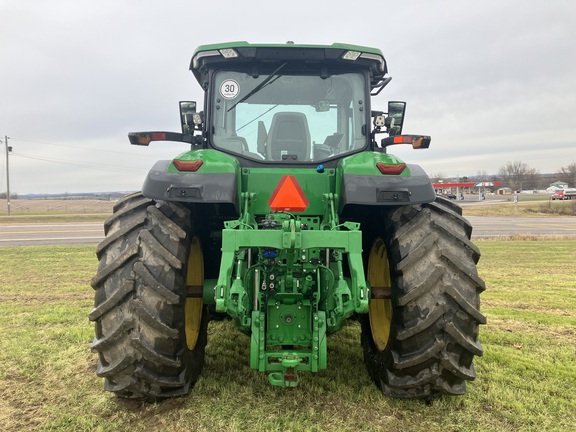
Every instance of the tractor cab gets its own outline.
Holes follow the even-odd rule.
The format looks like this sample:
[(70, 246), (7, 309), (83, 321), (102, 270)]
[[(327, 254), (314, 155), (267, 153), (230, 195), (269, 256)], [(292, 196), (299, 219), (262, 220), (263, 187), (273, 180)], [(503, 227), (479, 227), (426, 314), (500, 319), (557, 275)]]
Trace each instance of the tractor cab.
[[(413, 148), (424, 149), (430, 146), (430, 136), (401, 135), (406, 104), (398, 101), (389, 102), (387, 112), (371, 110), (370, 98), (379, 94), (392, 78), (387, 76), (386, 62), (380, 49), (346, 44), (318, 45), (300, 45), (290, 42), (278, 45), (232, 42), (228, 43), (199, 46), (192, 57), (190, 69), (205, 92), (204, 111), (196, 112), (196, 102), (186, 101), (180, 103), (182, 133), (164, 132), (138, 132), (129, 134), (130, 143), (137, 145), (147, 145), (152, 141), (184, 141), (198, 147), (217, 150), (237, 158), (241, 166), (287, 165), (292, 166), (319, 165), (335, 168), (342, 158), (367, 150), (386, 153), (386, 147), (395, 144), (412, 144)], [(378, 142), (376, 135), (383, 132), (390, 135)]]
[[(239, 157), (248, 163), (304, 165), (330, 162), (367, 149), (374, 144), (370, 125), (372, 114), (381, 115), (370, 111), (370, 96), (373, 91), (379, 92), (391, 79), (385, 78), (386, 64), (381, 52), (377, 49), (338, 44), (325, 47), (292, 44), (278, 45), (252, 45), (244, 42), (199, 47), (192, 58), (191, 69), (206, 92), (205, 112), (195, 118), (204, 124), (189, 124), (194, 113), (188, 110), (190, 116), (182, 115), (184, 135), (195, 129), (202, 129), (206, 147), (216, 149)], [(404, 110), (396, 108), (395, 118), (396, 132), (400, 132)]]

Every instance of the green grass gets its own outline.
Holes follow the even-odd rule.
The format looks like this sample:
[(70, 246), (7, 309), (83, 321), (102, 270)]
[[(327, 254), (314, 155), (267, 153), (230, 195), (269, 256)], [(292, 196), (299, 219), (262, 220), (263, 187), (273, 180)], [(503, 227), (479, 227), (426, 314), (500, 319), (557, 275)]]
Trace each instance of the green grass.
[(475, 361), (478, 379), (468, 385), (468, 393), (462, 397), (444, 397), (429, 406), (421, 402), (396, 400), (383, 397), (370, 380), (363, 365), (358, 326), (354, 321), (329, 339), (329, 369), (316, 374), (302, 374), (301, 385), (295, 389), (287, 390), (270, 387), (265, 375), (248, 369), (249, 339), (234, 330), (229, 322), (210, 323), (205, 368), (201, 378), (189, 396), (155, 404), (119, 399), (102, 389), (102, 380), (95, 376), (96, 356), (88, 350), (93, 337), (93, 328), (86, 318), (93, 304), (93, 292), (88, 283), (97, 266), (93, 246), (1, 248), (0, 254), (0, 431), (40, 430), (49, 431), (263, 430), (280, 431), (306, 430), (501, 431), (572, 431), (576, 421), (576, 274), (569, 262), (576, 248), (576, 240), (544, 240), (539, 241), (477, 241), (483, 253), (478, 270), (488, 286), (481, 299), (489, 323), (480, 330), (485, 355)]

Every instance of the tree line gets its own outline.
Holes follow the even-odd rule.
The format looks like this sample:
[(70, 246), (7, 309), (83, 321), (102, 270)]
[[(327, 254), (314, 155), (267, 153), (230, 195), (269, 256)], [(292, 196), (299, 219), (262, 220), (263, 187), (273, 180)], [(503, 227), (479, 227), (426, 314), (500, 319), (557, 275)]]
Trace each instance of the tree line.
[[(539, 189), (546, 189), (550, 184), (551, 177), (541, 175), (538, 169), (529, 167), (526, 163), (519, 161), (509, 161), (499, 169), (498, 176), (501, 183), (500, 187), (508, 187), (514, 190)], [(576, 162), (572, 162), (571, 164), (561, 167), (553, 181), (560, 181), (568, 183), (569, 187), (576, 187)]]
[[(506, 164), (500, 167), (496, 175), (490, 175), (485, 171), (478, 171), (477, 175), (460, 177), (456, 180), (463, 182), (500, 181), (500, 187), (508, 187), (514, 191), (521, 190), (543, 190), (548, 188), (550, 184), (556, 181), (561, 181), (566, 183), (571, 187), (576, 187), (576, 161), (560, 168), (558, 172), (553, 174), (541, 174), (539, 170), (531, 167), (527, 164), (521, 161), (508, 161)], [(446, 180), (446, 178), (441, 172), (430, 176), (433, 182), (438, 182), (441, 180)]]

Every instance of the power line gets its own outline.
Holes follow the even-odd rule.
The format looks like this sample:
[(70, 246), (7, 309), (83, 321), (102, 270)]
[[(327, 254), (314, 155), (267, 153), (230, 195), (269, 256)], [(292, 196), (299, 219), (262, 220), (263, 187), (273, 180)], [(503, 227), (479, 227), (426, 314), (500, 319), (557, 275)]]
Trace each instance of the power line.
[[(61, 147), (83, 150), (98, 151), (96, 152), (102, 153), (103, 149), (99, 148), (81, 147), (62, 144), (59, 144), (42, 141), (32, 140), (17, 138), (9, 138), (12, 140), (47, 145)], [(108, 153), (119, 154), (139, 157), (152, 158), (156, 158), (151, 155), (134, 153), (122, 152), (110, 150), (104, 150)]]
[(108, 165), (100, 165), (77, 163), (79, 162), (62, 159), (43, 157), (36, 156), (24, 154), (18, 152), (12, 155), (21, 158), (30, 159), (70, 166), (91, 169), (100, 171), (115, 172), (126, 172), (141, 173), (145, 172), (144, 170), (132, 169), (124, 167), (115, 167)]

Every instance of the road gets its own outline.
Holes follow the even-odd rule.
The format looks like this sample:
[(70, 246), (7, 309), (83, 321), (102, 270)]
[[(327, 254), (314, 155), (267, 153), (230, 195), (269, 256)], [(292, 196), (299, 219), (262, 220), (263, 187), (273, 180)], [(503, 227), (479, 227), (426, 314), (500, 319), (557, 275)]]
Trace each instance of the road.
[(97, 244), (104, 238), (103, 223), (61, 223), (57, 224), (41, 223), (31, 223), (29, 224), (0, 224), (0, 247), (4, 246), (45, 245), (64, 245)]
[[(67, 223), (53, 224), (35, 223), (33, 224), (0, 224), (0, 246), (48, 245), (97, 244), (104, 238), (103, 223)], [(466, 218), (473, 224), (473, 237), (492, 237), (507, 236), (517, 234), (525, 234), (555, 236), (576, 236), (576, 218), (570, 217), (538, 217), (522, 218), (500, 217), (470, 216)]]

